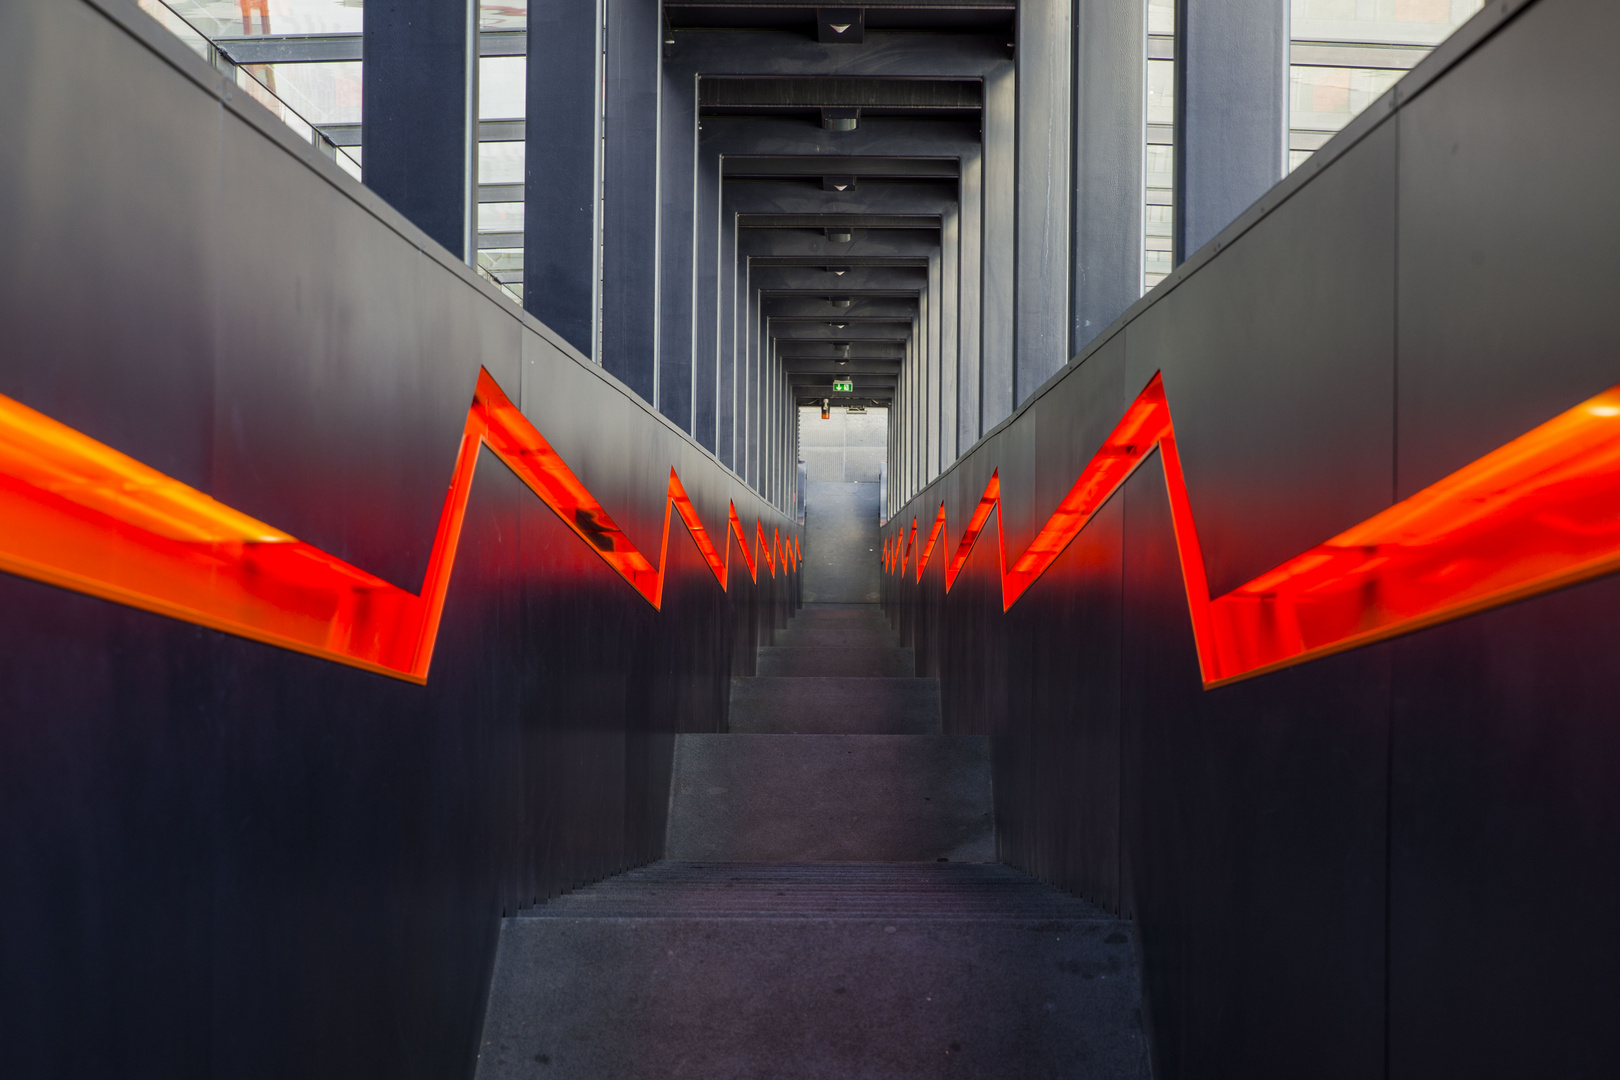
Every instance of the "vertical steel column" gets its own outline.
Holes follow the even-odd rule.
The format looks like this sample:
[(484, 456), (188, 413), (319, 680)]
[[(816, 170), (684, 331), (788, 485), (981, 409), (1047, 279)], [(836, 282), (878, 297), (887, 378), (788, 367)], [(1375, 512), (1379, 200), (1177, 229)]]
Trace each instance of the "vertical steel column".
[(1175, 219), (1174, 251), (1177, 264), (1212, 239), (1285, 174), (1287, 160), (1289, 17), (1288, 0), (1178, 0), (1176, 30)]
[(961, 246), (959, 304), (959, 349), (957, 387), (957, 454), (965, 453), (977, 440), (980, 434), (981, 354), (984, 292), (983, 287), (983, 154), (981, 150), (962, 158), (958, 203), (961, 213)]
[(1131, 305), (1142, 294), (1145, 37), (1146, 13), (1144, 0), (1077, 0), (1075, 34), (1073, 261), (1071, 275), (1071, 354), (1079, 351)]
[(599, 125), (601, 117), (600, 14), (597, 0), (536, 0), (528, 13), (525, 187), (524, 307), (586, 356), (597, 360), (596, 332), (599, 303)]
[(602, 158), (602, 201), (601, 364), (649, 403), (657, 403), (659, 190), (659, 123), (662, 52), (662, 12), (659, 0), (607, 0)]
[(926, 477), (930, 480), (940, 472), (943, 419), (942, 396), (942, 359), (941, 332), (943, 323), (941, 273), (941, 257), (936, 253), (929, 256), (927, 299), (922, 342), (925, 354), (925, 370), (927, 374), (927, 388)]
[(1013, 406), (1021, 404), (1068, 360), (1070, 336), (1069, 305), (1070, 234), (1071, 106), (1074, 61), (1071, 0), (1019, 0), (1016, 19), (1017, 175), (1016, 287)]
[(1013, 364), (1016, 251), (1017, 105), (1014, 67), (1011, 63), (986, 75), (983, 90), (983, 212), (981, 220), (982, 300), (979, 402), (977, 438), (1012, 413), (1014, 382)]
[(468, 250), (467, 217), (477, 199), (469, 198), (467, 156), (469, 105), (469, 4), (476, 0), (373, 0), (364, 23), (362, 91), (366, 105), (361, 137), (365, 183), (437, 242), (467, 260), (477, 254)]
[(942, 470), (957, 458), (958, 423), (957, 418), (961, 316), (960, 311), (961, 213), (959, 204), (947, 210), (941, 219), (941, 361), (940, 416), (939, 421), (941, 445), (940, 462)]

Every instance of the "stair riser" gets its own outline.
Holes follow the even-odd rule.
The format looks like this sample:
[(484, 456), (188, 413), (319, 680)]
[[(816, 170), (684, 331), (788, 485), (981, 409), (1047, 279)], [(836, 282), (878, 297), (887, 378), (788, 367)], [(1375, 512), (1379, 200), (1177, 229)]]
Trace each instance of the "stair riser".
[(937, 734), (941, 733), (939, 684), (937, 679), (791, 678), (733, 678), (731, 687), (730, 732), (737, 733), (770, 734)]
[(995, 859), (987, 740), (978, 736), (744, 735), (678, 735), (665, 857), (678, 860), (745, 861), (990, 861)]
[(827, 629), (799, 628), (790, 626), (787, 630), (776, 630), (772, 644), (777, 647), (845, 648), (879, 649), (900, 648), (898, 636), (890, 629)]
[(761, 648), (758, 654), (757, 675), (764, 677), (912, 677), (914, 673), (913, 652), (909, 649), (861, 648), (808, 648), (787, 646)]

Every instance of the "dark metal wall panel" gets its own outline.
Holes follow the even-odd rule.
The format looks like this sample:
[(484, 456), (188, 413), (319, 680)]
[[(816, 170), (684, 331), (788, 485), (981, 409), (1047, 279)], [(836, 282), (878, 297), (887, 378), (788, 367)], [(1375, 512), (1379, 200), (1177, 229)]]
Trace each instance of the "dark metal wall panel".
[(1387, 506), (1392, 501), (1395, 298), (1395, 132), (1385, 124), (1273, 211), (1263, 227), (1245, 232), (1131, 323), (1127, 393), (1134, 397), (1159, 370), (1172, 413), (1213, 596), (1220, 595)]
[[(1620, 831), (1620, 738), (1611, 701), (1615, 675), (1615, 580), (1606, 580), (1423, 632), (1397, 642), (1392, 750), (1390, 1075), (1600, 1075), (1620, 1069), (1620, 1038), (1612, 1021), (1620, 1004), (1620, 935), (1611, 914), (1620, 884), (1614, 840)], [(1603, 2), (1543, 2), (1532, 7), (1401, 110), (1399, 494), (1409, 494), (1620, 379), (1620, 325), (1612, 315), (1620, 273), (1606, 257), (1620, 232), (1613, 179), (1620, 166), (1620, 120), (1608, 106), (1620, 89), (1611, 47), (1620, 31), (1620, 10)]]
[[(0, 134), (9, 148), (0, 162), (0, 326), (7, 328), (0, 366), (0, 390), (183, 481), (205, 486), (211, 474), (212, 432), (186, 422), (213, 407), (213, 362), (219, 343), (214, 328), (193, 315), (213, 304), (226, 254), (218, 242), (223, 210), (215, 165), (221, 119), (217, 104), (202, 95), (179, 97), (165, 114), (106, 109), (96, 86), (62, 58), (80, 51), (93, 56), (126, 101), (161, 100), (174, 72), (163, 56), (184, 57), (185, 46), (154, 29), (157, 51), (121, 49), (124, 33), (84, 4), (9, 3), (0, 8), (0, 43), (7, 61), (0, 69), (0, 90), (8, 101), (31, 104), (0, 111)], [(171, 185), (161, 201), (130, 185), (114, 185), (67, 146), (103, 152), (130, 172), (173, 171)], [(94, 261), (63, 238), (81, 234), (93, 238)]]
[[(993, 517), (948, 596), (935, 572), (884, 575), (884, 606), (925, 669), (940, 675), (946, 730), (991, 734), (1001, 857), (1131, 915), (1139, 927), (1156, 1076), (1606, 1075), (1620, 1067), (1620, 1042), (1610, 1018), (1620, 1006), (1620, 940), (1610, 914), (1620, 878), (1612, 837), (1620, 826), (1620, 738), (1610, 721), (1616, 582), (1605, 579), (1208, 691), (1200, 678), (1160, 457), (1153, 454), (1011, 611), (1002, 612)], [(1371, 515), (1615, 382), (1614, 273), (1580, 254), (1620, 222), (1609, 119), (1572, 110), (1570, 102), (1611, 98), (1615, 75), (1600, 55), (1620, 16), (1594, 0), (1489, 7), (1382, 102), (1115, 322), (1059, 377), (890, 518), (883, 537), (902, 540), (946, 504), (948, 553), (992, 472), (1000, 467), (1008, 559), (1013, 559), (1153, 372), (1162, 371), (1213, 594), (1219, 594)]]
[[(217, 279), (219, 352), (215, 375), (212, 491), (222, 500), (413, 592), (420, 587), (480, 364), (514, 393), (518, 383), (516, 322), (471, 293), (445, 290), (441, 270), (418, 259), (390, 258), (402, 241), (388, 224), (368, 215), (343, 212), (353, 206), (342, 192), (323, 184), (311, 192), (306, 167), (228, 116), (226, 138), (233, 151), (215, 166), (232, 196), (218, 233), (222, 250), (239, 254)], [(402, 308), (420, 314), (421, 322), (399, 318)], [(390, 296), (401, 308), (375, 302), (378, 295)], [(289, 417), (305, 418), (301, 429), (289, 429)], [(266, 459), (285, 463), (281, 470), (266, 470)]]
[(1376, 1077), (1383, 1070), (1385, 787), (1390, 676), (1387, 646), (1353, 653), (1206, 693), (1200, 683), (1161, 469), (1156, 455), (1130, 480), (1125, 493), (1122, 707), (1122, 840), (1129, 873), (1125, 909), (1142, 929), (1146, 989), (1160, 1075)]
[(1620, 92), (1620, 72), (1607, 45), (1620, 33), (1620, 7), (1599, 2), (1536, 3), (1516, 19), (1511, 32), (1490, 40), (1400, 110), (1400, 496), (1406, 496), (1620, 379), (1620, 324), (1590, 314), (1612, 307), (1620, 276), (1613, 260), (1594, 256), (1620, 241), (1620, 218), (1609, 212), (1620, 172), (1620, 113), (1594, 103), (1612, 102)]
[(1597, 1076), (1615, 1072), (1620, 1050), (1614, 1018), (1620, 1001), (1620, 934), (1612, 914), (1620, 886), (1614, 839), (1620, 831), (1620, 735), (1613, 706), (1617, 653), (1613, 620), (1620, 584), (1613, 578), (1430, 630), (1395, 643), (1390, 872), (1390, 1077), (1416, 1077), (1442, 1070), (1482, 1076)]
[[(0, 1074), (140, 1077), (469, 1075), (501, 914), (661, 854), (674, 732), (721, 730), (742, 627), (780, 624), (797, 601), (795, 572), (724, 592), (679, 523), (671, 532), (663, 608), (656, 612), (490, 454), (479, 461), (428, 684), (414, 685), (0, 574), (0, 1015)], [(480, 364), (490, 371), (644, 552), (657, 556), (670, 468), (677, 468), (707, 526), (720, 535), (732, 499), (744, 522), (796, 528), (625, 388), (519, 312), (374, 194), (354, 183), (132, 7), (37, 1), (0, 10), (0, 86), (17, 106), (0, 120), (17, 153), (0, 165), (0, 219), (31, 250), (1, 254), (0, 325), (12, 347), (0, 354), (0, 392), (408, 589), (418, 588)]]

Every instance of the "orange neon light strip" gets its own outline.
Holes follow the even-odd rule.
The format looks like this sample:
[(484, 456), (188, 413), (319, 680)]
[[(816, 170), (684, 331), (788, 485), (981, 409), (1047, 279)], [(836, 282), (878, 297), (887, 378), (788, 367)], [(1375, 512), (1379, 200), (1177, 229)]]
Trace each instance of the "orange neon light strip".
[[(718, 552), (675, 472), (671, 469), (658, 567), (640, 552), (485, 370), (480, 371), (420, 595), (410, 593), (233, 509), (15, 401), (0, 396), (0, 570), (24, 576), (263, 642), (420, 683), (426, 680), (480, 448), (486, 445), (653, 607), (660, 608), (673, 512), (683, 522), (722, 589), (727, 585), (729, 555)], [(756, 565), (733, 504), (728, 517), (754, 580)]]
[[(1203, 682), (1207, 689), (1366, 644), (1620, 570), (1620, 385), (1589, 399), (1423, 490), (1218, 598), (1211, 598), (1162, 380), (1155, 374), (1027, 549), (1008, 567), (1004, 549), (998, 553), (1004, 611), (1020, 598), (1154, 449), (1160, 452)], [(953, 586), (993, 510), (1001, 533), (999, 476), (993, 474), (944, 573), (946, 591)], [(918, 581), (933, 549), (933, 533), (915, 565)], [(942, 505), (934, 533), (944, 525)]]

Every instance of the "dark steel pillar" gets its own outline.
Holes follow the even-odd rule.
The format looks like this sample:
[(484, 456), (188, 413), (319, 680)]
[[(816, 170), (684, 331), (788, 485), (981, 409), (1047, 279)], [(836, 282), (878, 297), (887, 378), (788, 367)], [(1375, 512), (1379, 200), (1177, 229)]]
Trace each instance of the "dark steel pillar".
[(365, 108), (362, 132), (362, 161), (365, 183), (436, 241), (470, 262), (476, 229), (470, 229), (469, 155), (477, 149), (470, 136), (470, 97), (476, 65), (469, 63), (477, 8), (473, 0), (371, 0), (364, 20), (362, 90)]
[(1068, 277), (1071, 256), (1070, 199), (1071, 92), (1073, 71), (1072, 0), (1021, 0), (1017, 8), (1016, 58), (1017, 72), (1017, 277), (1013, 406), (1021, 405), (1042, 383), (1065, 364), (1069, 356)]
[(1288, 0), (1178, 0), (1176, 33), (1175, 216), (1175, 259), (1178, 263), (1212, 239), (1285, 174), (1288, 140)]
[(661, 9), (659, 0), (613, 0), (607, 6), (606, 66), (603, 153), (601, 364), (649, 403), (657, 404), (659, 98), (662, 57)]
[(1071, 354), (1080, 350), (1139, 298), (1142, 291), (1143, 225), (1143, 123), (1146, 40), (1144, 0), (1078, 0), (1075, 12), (1076, 67), (1074, 97), (1073, 262), (1071, 272)]
[[(1014, 407), (1014, 322), (1016, 259), (1016, 135), (1017, 109), (1015, 76), (1011, 64), (986, 74), (983, 89), (983, 149), (981, 239), (981, 324), (977, 438), (1011, 414)], [(908, 498), (913, 491), (909, 474), (905, 493)]]
[(527, 127), (525, 169), (524, 307), (587, 357), (596, 358), (596, 324), (599, 254), (597, 245), (598, 125), (600, 114), (599, 42), (600, 14), (595, 0), (538, 0), (528, 8)]

